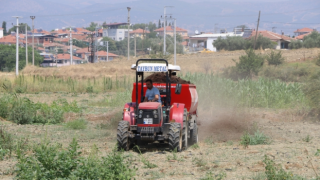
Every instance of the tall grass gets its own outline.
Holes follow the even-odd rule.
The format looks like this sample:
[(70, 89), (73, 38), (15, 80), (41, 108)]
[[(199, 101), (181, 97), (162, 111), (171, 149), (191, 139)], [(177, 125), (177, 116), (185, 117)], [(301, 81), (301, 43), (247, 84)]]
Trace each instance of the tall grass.
[(244, 107), (251, 107), (274, 108), (288, 108), (306, 104), (306, 99), (301, 87), (300, 83), (286, 83), (279, 80), (272, 80), (261, 78), (257, 80), (251, 80), (247, 79), (236, 81), (219, 77), (212, 74), (190, 73), (186, 73), (182, 78), (194, 83), (197, 87), (197, 91), (199, 96), (199, 103), (209, 108), (213, 104), (219, 106), (225, 106), (234, 105)]
[(121, 77), (117, 77), (114, 79), (108, 77), (90, 78), (83, 78), (77, 79), (67, 78), (63, 78), (52, 76), (47, 77), (43, 76), (35, 75), (21, 75), (17, 77), (12, 77), (0, 78), (0, 84), (5, 84), (9, 89), (18, 93), (26, 93), (49, 92), (58, 92), (62, 91), (67, 92), (75, 92), (80, 93), (91, 92), (89, 93), (95, 92), (95, 93), (111, 91), (122, 91), (126, 89), (131, 89), (132, 87), (133, 78), (130, 78), (126, 76)]

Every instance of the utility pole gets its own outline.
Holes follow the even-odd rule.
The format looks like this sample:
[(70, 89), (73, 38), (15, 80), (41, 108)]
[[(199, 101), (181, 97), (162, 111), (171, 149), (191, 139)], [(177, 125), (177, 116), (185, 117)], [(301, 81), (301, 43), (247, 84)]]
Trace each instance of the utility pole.
[(128, 42), (128, 61), (130, 58), (130, 38), (129, 35), (130, 37), (129, 33), (130, 21), (130, 12), (131, 8), (129, 7), (127, 7), (128, 13), (128, 30), (127, 34)]
[(136, 56), (136, 34), (134, 34), (134, 41), (135, 45), (134, 43), (135, 53), (135, 58)]
[(19, 66), (19, 18), (23, 18), (19, 16), (14, 16), (12, 17), (16, 18), (17, 22), (16, 29), (16, 76), (20, 75), (19, 74), (18, 70)]
[(108, 47), (109, 49), (108, 45), (108, 41), (106, 41), (107, 43), (107, 63), (109, 59), (108, 56)]
[(28, 47), (27, 42), (28, 38), (27, 34), (28, 36), (27, 29), (27, 22), (25, 25), (25, 32), (26, 46), (26, 67), (28, 64)]
[(55, 56), (56, 66), (57, 68), (57, 53), (58, 49), (57, 51), (57, 46), (56, 44), (55, 51)]
[(32, 20), (32, 64), (34, 67), (34, 22), (35, 16), (30, 16), (30, 17)]
[(166, 55), (166, 5), (164, 8), (164, 41), (163, 54)]
[(174, 17), (174, 65), (176, 65), (176, 20)]
[(97, 41), (98, 33), (98, 27), (96, 27), (95, 32), (95, 62), (98, 62), (98, 39)]
[(257, 37), (259, 24), (260, 18), (260, 10), (259, 13), (257, 26), (255, 39), (254, 44), (254, 51), (256, 46), (256, 41)]
[(167, 17), (166, 8), (169, 7), (174, 7), (172, 6), (165, 6), (164, 9), (164, 40), (163, 53), (166, 54), (166, 29)]
[(72, 43), (73, 43), (72, 40), (72, 30), (70, 26), (70, 61), (72, 66), (73, 62), (73, 56)]

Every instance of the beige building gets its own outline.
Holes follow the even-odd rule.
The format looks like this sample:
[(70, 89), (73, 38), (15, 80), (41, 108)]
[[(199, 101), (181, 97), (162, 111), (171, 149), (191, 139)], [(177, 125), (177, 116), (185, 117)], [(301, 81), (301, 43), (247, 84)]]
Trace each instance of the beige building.
[(142, 39), (147, 36), (145, 35), (150, 33), (151, 32), (143, 29), (137, 29), (130, 32), (130, 37), (135, 37), (133, 36), (140, 37)]
[[(188, 36), (188, 31), (184, 29), (177, 27), (176, 28), (176, 33), (182, 36), (182, 37), (187, 36)], [(166, 35), (168, 35), (173, 36), (174, 34), (174, 30), (171, 26), (167, 26), (166, 29)], [(164, 27), (157, 29), (154, 31), (158, 33), (158, 35), (163, 36), (164, 34)]]

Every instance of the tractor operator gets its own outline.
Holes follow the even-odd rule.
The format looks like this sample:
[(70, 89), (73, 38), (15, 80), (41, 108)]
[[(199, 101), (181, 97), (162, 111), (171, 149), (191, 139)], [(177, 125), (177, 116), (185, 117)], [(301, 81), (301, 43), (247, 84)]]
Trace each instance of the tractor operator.
[(160, 102), (161, 104), (161, 99), (159, 90), (157, 88), (153, 87), (153, 83), (151, 79), (147, 79), (146, 82), (147, 89), (145, 97), (144, 102)]

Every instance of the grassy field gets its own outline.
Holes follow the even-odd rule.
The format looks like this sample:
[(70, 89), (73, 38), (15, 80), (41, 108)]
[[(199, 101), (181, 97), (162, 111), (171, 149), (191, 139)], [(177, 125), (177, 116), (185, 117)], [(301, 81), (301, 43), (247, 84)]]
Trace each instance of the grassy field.
[[(133, 78), (133, 73), (129, 67), (135, 60), (120, 59), (112, 62), (59, 68), (42, 68), (26, 67), (18, 78), (9, 73), (0, 73), (1, 90), (0, 94), (0, 179), (54, 179), (58, 177), (69, 179), (84, 177), (90, 179), (102, 177), (126, 179), (133, 177), (137, 179), (254, 179), (317, 179), (320, 172), (320, 155), (318, 135), (320, 128), (318, 119), (308, 117), (313, 108), (304, 90), (307, 79), (316, 78), (320, 68), (314, 64), (313, 58), (320, 49), (304, 49), (295, 51), (284, 51), (285, 64), (278, 67), (265, 66), (254, 80), (232, 81), (217, 74), (227, 67), (235, 65), (232, 59), (237, 59), (244, 51), (224, 52), (210, 54), (180, 55), (177, 62), (183, 70), (179, 76), (196, 84), (199, 97), (199, 143), (180, 153), (169, 151), (161, 147), (153, 146), (149, 150), (137, 149), (122, 153), (113, 151), (116, 144), (116, 130), (124, 103), (130, 101)], [(27, 122), (18, 126), (17, 122)]]

